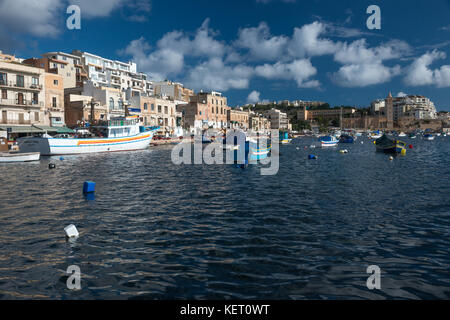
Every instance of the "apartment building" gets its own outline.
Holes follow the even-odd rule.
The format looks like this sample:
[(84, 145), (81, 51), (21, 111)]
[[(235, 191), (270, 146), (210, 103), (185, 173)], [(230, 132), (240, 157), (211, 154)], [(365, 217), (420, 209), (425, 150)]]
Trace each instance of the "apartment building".
[(145, 96), (135, 96), (131, 98), (131, 104), (134, 108), (138, 107), (140, 110), (140, 115), (145, 126), (159, 126), (160, 128), (159, 133), (166, 135), (173, 135), (177, 129), (177, 111), (175, 102), (167, 98), (161, 98), (153, 96), (149, 97)]
[(62, 52), (50, 52), (42, 54), (42, 58), (32, 58), (24, 60), (23, 63), (39, 68), (43, 68), (46, 72), (60, 75), (63, 79), (64, 88), (81, 87), (88, 80), (86, 71), (81, 63), (81, 59), (77, 56)]
[(259, 114), (253, 113), (251, 113), (249, 117), (249, 128), (254, 131), (261, 131), (270, 130), (271, 128), (271, 124), (270, 120)]
[(49, 120), (48, 121), (51, 126), (62, 126), (65, 124), (64, 113), (64, 86), (63, 77), (60, 75), (46, 72), (44, 73), (45, 85), (45, 113)]
[(213, 92), (200, 92), (196, 95), (191, 98), (191, 102), (197, 103), (208, 107), (203, 114), (202, 121), (206, 120), (209, 127), (219, 129), (228, 127), (227, 114), (230, 109), (227, 105), (227, 98), (219, 92), (211, 91)]
[(94, 84), (96, 86), (111, 87), (119, 90), (125, 94), (124, 98), (129, 101), (133, 96), (144, 95), (149, 96), (153, 95), (153, 83), (147, 80), (147, 75), (143, 73), (137, 72), (137, 65), (132, 62), (122, 62), (120, 61), (107, 59), (87, 52), (83, 52), (75, 49), (72, 54), (80, 58), (81, 63), (86, 71), (89, 78)]
[(229, 128), (234, 129), (242, 129), (246, 130), (249, 129), (249, 112), (245, 111), (241, 110), (243, 109), (230, 108), (227, 112), (227, 122), (229, 126)]
[(0, 123), (3, 124), (23, 126), (37, 124), (44, 125), (48, 124), (44, 116), (45, 108), (45, 70), (29, 66), (16, 62), (10, 62), (0, 61)]
[(194, 99), (194, 101), (191, 101), (187, 104), (181, 104), (177, 105), (177, 112), (180, 112), (182, 115), (182, 127), (188, 131), (193, 132), (197, 129), (206, 129), (210, 128), (210, 122), (211, 107), (209, 107), (205, 100), (198, 100)]
[(394, 120), (395, 122), (402, 118), (413, 118), (418, 120), (431, 119), (437, 119), (437, 112), (434, 103), (430, 99), (420, 95), (407, 95), (409, 96), (393, 98)]
[(194, 96), (194, 91), (190, 89), (184, 87), (183, 84), (166, 80), (161, 82), (155, 82), (153, 86), (154, 86), (154, 92), (155, 96), (163, 97), (166, 96), (173, 100), (177, 103), (190, 103), (190, 97)]
[(272, 108), (271, 110), (267, 111), (264, 115), (266, 118), (270, 120), (271, 125), (271, 129), (274, 129), (289, 130), (290, 126), (289, 120), (286, 113), (284, 113), (277, 109)]

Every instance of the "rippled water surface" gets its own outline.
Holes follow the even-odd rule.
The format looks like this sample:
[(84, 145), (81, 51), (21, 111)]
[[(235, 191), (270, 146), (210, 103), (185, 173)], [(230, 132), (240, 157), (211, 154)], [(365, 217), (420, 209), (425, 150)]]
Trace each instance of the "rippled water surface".
[[(82, 299), (185, 299), (415, 299), (450, 299), (450, 138), (439, 137), (433, 142), (404, 139), (415, 146), (406, 156), (390, 161), (386, 155), (377, 153), (369, 142), (345, 145), (350, 154), (339, 154), (338, 148), (310, 150), (311, 138), (295, 139), (291, 145), (281, 146), (279, 174), (261, 177), (259, 165), (243, 170), (230, 165), (173, 165), (170, 159), (171, 148), (167, 146), (136, 152), (45, 158), (36, 163), (0, 165), (0, 299), (47, 298)], [(66, 269), (71, 265), (79, 266), (82, 274), (81, 291), (68, 291)], [(368, 291), (366, 267), (377, 264), (381, 269), (381, 290)], [(82, 183), (87, 180), (96, 181), (96, 200), (86, 200), (82, 194)], [(66, 241), (63, 228), (73, 222), (81, 233), (75, 242)], [(311, 152), (319, 156), (319, 160), (306, 160)], [(55, 170), (47, 169), (50, 162), (57, 164)]]

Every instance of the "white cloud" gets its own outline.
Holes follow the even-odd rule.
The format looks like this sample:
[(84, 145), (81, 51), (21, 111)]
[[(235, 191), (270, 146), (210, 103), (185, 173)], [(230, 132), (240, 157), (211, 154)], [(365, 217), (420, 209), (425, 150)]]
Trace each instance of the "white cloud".
[(161, 48), (149, 54), (147, 53), (151, 47), (142, 36), (141, 38), (131, 41), (130, 43), (121, 53), (131, 56), (133, 61), (138, 65), (140, 71), (148, 73), (153, 80), (164, 80), (170, 75), (177, 75), (182, 71), (184, 64), (184, 56), (180, 52), (167, 48)]
[(401, 70), (400, 66), (389, 67), (385, 66), (380, 62), (368, 63), (343, 65), (338, 71), (331, 76), (333, 81), (339, 86), (348, 87), (363, 87), (383, 83), (390, 81), (392, 77), (399, 75)]
[(256, 103), (260, 101), (260, 92), (259, 92), (255, 90), (248, 95), (247, 99), (247, 103), (255, 104)]
[(397, 97), (405, 97), (409, 95), (403, 92), (399, 92), (396, 96)]
[(294, 33), (291, 42), (289, 46), (289, 51), (292, 56), (297, 57), (301, 57), (310, 56), (308, 57), (319, 56), (329, 54), (334, 54), (340, 47), (340, 43), (328, 39), (320, 38), (320, 35), (324, 34), (326, 30), (326, 25), (323, 23), (317, 21), (310, 24), (302, 26), (301, 28), (294, 28)]
[(62, 4), (60, 0), (2, 0), (0, 3), (0, 28), (13, 33), (25, 33), (41, 37), (53, 37), (59, 34), (61, 30), (58, 26), (60, 20), (56, 15), (62, 11)]
[(267, 79), (276, 79), (295, 80), (298, 87), (308, 88), (317, 87), (321, 84), (316, 80), (310, 80), (309, 78), (317, 73), (317, 69), (312, 65), (309, 59), (301, 59), (299, 60), (295, 60), (290, 63), (284, 63), (278, 62), (274, 64), (265, 64), (261, 66), (257, 66), (255, 69), (256, 75), (263, 77)]
[(95, 17), (106, 17), (110, 15), (113, 11), (121, 6), (124, 2), (124, 0), (69, 0), (69, 4), (74, 4), (79, 6), (81, 10), (82, 17), (90, 18)]
[(270, 34), (270, 30), (268, 26), (265, 22), (261, 22), (257, 27), (240, 29), (238, 38), (235, 43), (238, 47), (248, 49), (251, 57), (260, 60), (278, 60), (283, 54), (286, 46), (289, 40), (289, 38), (285, 36), (273, 36)]
[(234, 66), (226, 65), (221, 58), (214, 57), (205, 62), (201, 63), (190, 70), (189, 71), (186, 81), (187, 85), (195, 89), (214, 90), (226, 91), (230, 89), (243, 89), (248, 88), (250, 79), (254, 73), (253, 69), (245, 65), (236, 65)]
[(432, 52), (428, 52), (416, 59), (408, 68), (404, 81), (407, 84), (412, 86), (435, 85), (438, 87), (450, 87), (450, 65), (444, 65), (439, 68), (441, 69), (435, 69), (433, 70), (428, 67), (437, 60), (446, 58), (446, 54), (444, 52), (433, 50)]

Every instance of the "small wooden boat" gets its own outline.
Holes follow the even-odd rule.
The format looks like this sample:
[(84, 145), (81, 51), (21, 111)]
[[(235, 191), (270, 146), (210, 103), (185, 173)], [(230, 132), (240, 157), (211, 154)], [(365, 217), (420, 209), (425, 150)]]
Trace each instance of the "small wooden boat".
[(435, 138), (436, 137), (431, 134), (425, 134), (423, 137), (424, 140), (427, 141), (433, 141)]
[(40, 159), (40, 152), (27, 153), (11, 152), (4, 152), (0, 153), (0, 163), (20, 162), (24, 162), (37, 161)]
[(344, 134), (340, 136), (339, 143), (350, 143), (348, 144), (354, 143), (355, 140), (353, 136)]
[(393, 140), (389, 138), (385, 135), (382, 136), (382, 137), (378, 139), (374, 142), (376, 146), (376, 150), (380, 152), (398, 154), (406, 155), (406, 143), (398, 140)]
[(335, 136), (324, 136), (318, 139), (321, 143), (322, 147), (332, 147), (337, 145), (339, 141)]

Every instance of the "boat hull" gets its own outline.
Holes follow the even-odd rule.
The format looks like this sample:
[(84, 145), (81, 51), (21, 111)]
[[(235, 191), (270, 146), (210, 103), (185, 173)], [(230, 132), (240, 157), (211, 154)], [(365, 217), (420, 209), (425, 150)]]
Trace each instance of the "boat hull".
[(42, 155), (48, 156), (57, 155), (67, 155), (92, 153), (125, 151), (140, 150), (148, 148), (154, 133), (154, 131), (146, 131), (133, 136), (114, 138), (99, 138), (77, 139), (68, 138), (64, 139), (35, 137), (18, 139), (19, 147), (20, 152), (38, 152)]
[(26, 162), (37, 161), (40, 159), (40, 154), (39, 152), (35, 152), (33, 153), (0, 153), (0, 163), (22, 162)]

